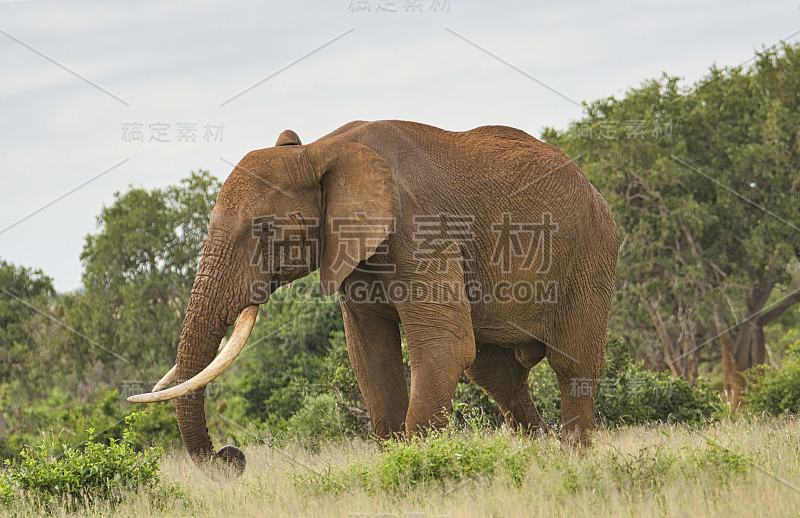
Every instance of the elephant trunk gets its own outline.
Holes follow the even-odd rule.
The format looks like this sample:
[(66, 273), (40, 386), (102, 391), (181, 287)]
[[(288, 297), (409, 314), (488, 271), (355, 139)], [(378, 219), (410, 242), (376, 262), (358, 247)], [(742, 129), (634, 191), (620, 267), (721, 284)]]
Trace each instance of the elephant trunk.
[[(195, 294), (194, 289), (183, 324), (176, 364), (176, 382), (181, 383), (192, 378), (204, 369), (214, 358), (217, 345), (226, 332), (227, 326), (219, 320), (207, 317), (212, 314), (211, 308), (202, 307), (211, 304), (204, 296)], [(207, 429), (204, 409), (205, 386), (178, 398), (174, 401), (180, 433), (186, 447), (193, 460), (199, 464), (205, 463), (215, 456)]]
[[(241, 344), (246, 340), (255, 320), (256, 306), (249, 307), (246, 300), (237, 301), (231, 289), (231, 281), (218, 278), (221, 272), (230, 271), (230, 264), (221, 264), (220, 258), (207, 245), (194, 282), (183, 326), (177, 355), (175, 377), (178, 384), (191, 379), (205, 369), (214, 360), (218, 345), (233, 321), (243, 308), (250, 316)], [(236, 475), (243, 473), (245, 462), (244, 454), (235, 446), (226, 446), (215, 453), (208, 433), (204, 408), (205, 390), (205, 386), (175, 399), (175, 405), (180, 434), (189, 454), (196, 464), (204, 466), (214, 465), (226, 467)]]

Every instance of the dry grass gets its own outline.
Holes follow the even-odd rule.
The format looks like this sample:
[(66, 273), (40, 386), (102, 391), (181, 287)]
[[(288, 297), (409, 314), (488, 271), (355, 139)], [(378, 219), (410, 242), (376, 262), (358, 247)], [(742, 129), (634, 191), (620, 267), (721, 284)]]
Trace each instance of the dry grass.
[[(796, 419), (727, 420), (696, 431), (673, 425), (657, 425), (596, 432), (595, 447), (584, 455), (563, 455), (553, 440), (541, 440), (532, 446), (527, 440), (509, 436), (502, 431), (453, 435), (476, 449), (484, 442), (509, 443), (512, 452), (519, 448), (532, 454), (520, 487), (502, 469), (497, 474), (454, 482), (426, 483), (405, 492), (368, 489), (349, 475), (353, 464), (380, 478), (378, 462), (382, 455), (373, 443), (358, 441), (331, 443), (313, 453), (294, 447), (275, 449), (263, 445), (247, 448), (248, 468), (243, 478), (230, 482), (217, 481), (198, 471), (182, 451), (165, 456), (162, 466), (165, 481), (179, 483), (185, 494), (185, 502), (176, 501), (165, 509), (157, 509), (146, 494), (135, 495), (115, 510), (97, 508), (85, 514), (93, 516), (277, 516), (308, 517), (394, 516), (398, 517), (585, 516), (596, 518), (607, 516), (797, 516), (800, 509), (800, 422)], [(325, 491), (323, 481), (340, 481), (346, 489), (335, 492)]]

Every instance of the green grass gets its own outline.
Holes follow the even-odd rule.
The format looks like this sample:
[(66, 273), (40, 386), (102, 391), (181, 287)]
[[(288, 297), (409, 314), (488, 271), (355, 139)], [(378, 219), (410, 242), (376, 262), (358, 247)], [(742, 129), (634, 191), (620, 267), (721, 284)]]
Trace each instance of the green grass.
[[(248, 466), (242, 478), (226, 482), (209, 477), (195, 468), (184, 451), (166, 453), (159, 472), (164, 484), (180, 484), (183, 493), (166, 502), (154, 503), (148, 492), (131, 490), (113, 507), (96, 506), (86, 513), (92, 516), (381, 516), (592, 516), (796, 516), (800, 505), (800, 422), (795, 418), (754, 418), (736, 417), (698, 428), (666, 423), (597, 431), (594, 447), (581, 454), (563, 454), (554, 438), (534, 440), (518, 437), (503, 430), (451, 430), (422, 441), (387, 444), (382, 451), (374, 442), (358, 440), (334, 440), (311, 450), (294, 443), (276, 448), (261, 444), (247, 448)], [(54, 514), (67, 514), (64, 506)]]

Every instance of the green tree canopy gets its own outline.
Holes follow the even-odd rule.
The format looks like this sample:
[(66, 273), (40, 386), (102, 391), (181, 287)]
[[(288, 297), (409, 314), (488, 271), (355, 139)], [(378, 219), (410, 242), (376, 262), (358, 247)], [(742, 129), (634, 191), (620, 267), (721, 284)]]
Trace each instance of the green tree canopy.
[(49, 302), (56, 294), (51, 279), (39, 270), (16, 266), (4, 260), (0, 260), (0, 450), (7, 435), (18, 430), (22, 424), (22, 395), (40, 394), (41, 383), (37, 383), (49, 372), (49, 363), (41, 361), (48, 357), (34, 338), (30, 321), (40, 314), (47, 314)]
[[(103, 208), (97, 219), (98, 233), (87, 235), (81, 258), (84, 267), (83, 280), (86, 292), (71, 303), (70, 321), (106, 349), (136, 365), (136, 369), (167, 365), (174, 360), (175, 347), (181, 330), (181, 324), (207, 231), (210, 214), (220, 188), (220, 182), (206, 171), (199, 171), (180, 181), (178, 185), (152, 189), (132, 188), (124, 193), (115, 193), (113, 204)], [(76, 340), (75, 336), (67, 335), (67, 339)], [(133, 376), (130, 366), (124, 368)]]
[(16, 266), (4, 260), (0, 260), (0, 380), (6, 381), (25, 378), (29, 371), (31, 358), (35, 353), (35, 347), (31, 339), (31, 331), (28, 321), (39, 311), (46, 311), (49, 298), (56, 296), (51, 279), (39, 270)]
[(800, 287), (796, 267), (800, 252), (800, 214), (797, 210), (800, 189), (800, 45), (785, 45), (758, 53), (750, 67), (712, 68), (707, 75), (691, 87), (680, 89), (678, 78), (665, 76), (628, 91), (621, 99), (610, 97), (586, 105), (586, 115), (563, 132), (547, 128), (543, 138), (568, 152), (605, 196), (620, 227), (621, 248), (612, 329), (632, 342), (657, 344), (649, 354), (677, 374), (693, 380), (701, 354), (719, 338), (737, 372), (764, 360), (763, 328), (800, 299)]

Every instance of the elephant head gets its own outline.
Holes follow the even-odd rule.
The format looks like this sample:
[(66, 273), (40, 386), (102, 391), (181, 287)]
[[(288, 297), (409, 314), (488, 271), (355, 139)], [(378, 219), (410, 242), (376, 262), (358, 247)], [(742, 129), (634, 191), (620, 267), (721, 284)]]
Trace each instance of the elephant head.
[[(238, 164), (224, 183), (211, 215), (208, 233), (183, 323), (175, 367), (148, 393), (128, 398), (133, 402), (151, 402), (177, 398), (175, 404), (180, 433), (190, 455), (197, 465), (227, 466), (237, 475), (244, 470), (245, 456), (238, 448), (227, 446), (214, 453), (206, 425), (204, 409), (204, 387), (227, 367), (242, 349), (254, 325), (259, 304), (264, 303), (275, 289), (319, 268), (322, 291), (327, 295), (334, 293), (359, 262), (371, 256), (391, 231), (390, 222), (399, 215), (399, 195), (391, 170), (385, 160), (370, 148), (350, 141), (325, 139), (304, 146), (294, 132), (287, 130), (281, 134), (275, 147), (249, 152)], [(236, 329), (225, 347), (215, 358), (218, 344), (235, 320)], [(338, 230), (347, 227), (346, 236)], [(177, 386), (165, 388), (176, 380)]]

